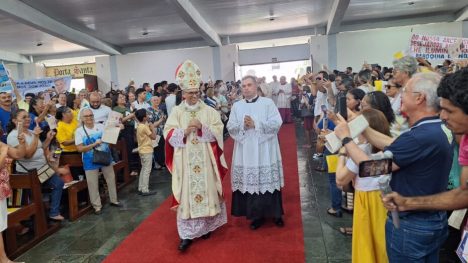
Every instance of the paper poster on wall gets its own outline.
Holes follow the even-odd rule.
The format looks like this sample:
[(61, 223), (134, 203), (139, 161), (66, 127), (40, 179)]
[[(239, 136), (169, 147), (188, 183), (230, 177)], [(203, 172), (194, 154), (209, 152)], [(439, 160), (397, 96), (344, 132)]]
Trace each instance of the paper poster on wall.
[(11, 93), (12, 89), (12, 87), (8, 72), (4, 64), (2, 62), (0, 65), (0, 92), (6, 92)]
[(429, 35), (413, 34), (410, 41), (410, 55), (417, 57), (423, 57), (424, 59), (433, 60), (458, 59), (468, 59), (468, 38), (462, 38), (442, 36), (433, 36)]
[(65, 76), (67, 77), (51, 78), (45, 78), (29, 80), (20, 80), (16, 81), (16, 85), (20, 93), (24, 96), (25, 93), (38, 93), (46, 90), (54, 86), (58, 94), (59, 93), (63, 93), (70, 90), (71, 76)]

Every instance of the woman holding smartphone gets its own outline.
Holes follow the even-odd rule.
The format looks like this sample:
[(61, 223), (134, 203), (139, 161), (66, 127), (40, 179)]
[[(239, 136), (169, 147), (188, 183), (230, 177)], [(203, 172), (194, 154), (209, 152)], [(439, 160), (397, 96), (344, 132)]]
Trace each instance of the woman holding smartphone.
[[(358, 176), (359, 172), (359, 166), (353, 162), (351, 158), (347, 158), (344, 146), (339, 153), (339, 158), (336, 171), (336, 181), (337, 185), (342, 187), (353, 181), (355, 190), (353, 219), (352, 240), (352, 262), (388, 262), (386, 251), (385, 232), (385, 223), (387, 216), (387, 211), (381, 201), (381, 195), (379, 190), (378, 177), (372, 177), (362, 178)], [(390, 136), (390, 127), (383, 113), (374, 109), (366, 109), (361, 112), (368, 122), (370, 127), (379, 132)], [(358, 146), (370, 156), (378, 151), (361, 135), (358, 138)]]
[(301, 114), (304, 120), (304, 129), (306, 137), (306, 144), (303, 145), (304, 148), (311, 148), (312, 146), (312, 138), (314, 131), (314, 116), (313, 112), (314, 106), (314, 95), (313, 97), (309, 86), (304, 86), (303, 89), (303, 93), (301, 97), (300, 106)]
[[(43, 143), (39, 140), (39, 136), (42, 132), (38, 122), (33, 130), (29, 130), (30, 116), (25, 110), (20, 110), (11, 115), (11, 120), (9, 124), (9, 133), (7, 139), (8, 145), (18, 149), (22, 147), (19, 135), (23, 135), (26, 142), (25, 153), (24, 157), (17, 160), (16, 163), (16, 170), (21, 173), (28, 173), (30, 170), (37, 169), (38, 173), (39, 179), (44, 186), (52, 190), (51, 193), (51, 201), (49, 213), (49, 219), (60, 221), (65, 219), (60, 213), (60, 206), (63, 187), (64, 183), (58, 174), (66, 174), (68, 171), (63, 168), (59, 168), (49, 164), (50, 158), (49, 146), (56, 133), (50, 131), (47, 133), (47, 137)], [(40, 170), (50, 167), (55, 173), (50, 176), (46, 175), (41, 175)]]
[(159, 139), (157, 146), (154, 149), (154, 157), (155, 165), (154, 163), (155, 168), (159, 170), (165, 168), (165, 143), (163, 135), (163, 131), (166, 118), (166, 116), (163, 111), (159, 108), (161, 101), (161, 97), (157, 96), (153, 96), (151, 99), (151, 108), (147, 109), (148, 115), (148, 122), (156, 124), (156, 134)]
[(135, 147), (136, 149), (135, 136), (135, 117), (134, 113), (131, 108), (131, 104), (130, 107), (127, 102), (127, 98), (123, 93), (119, 93), (113, 97), (113, 106), (112, 110), (121, 113), (123, 117), (121, 121), (125, 128), (120, 132), (120, 137), (124, 139), (126, 143), (127, 152), (129, 160), (129, 164), (131, 169), (131, 176), (135, 176), (138, 175), (137, 169), (138, 171), (139, 162), (135, 155), (131, 153)]

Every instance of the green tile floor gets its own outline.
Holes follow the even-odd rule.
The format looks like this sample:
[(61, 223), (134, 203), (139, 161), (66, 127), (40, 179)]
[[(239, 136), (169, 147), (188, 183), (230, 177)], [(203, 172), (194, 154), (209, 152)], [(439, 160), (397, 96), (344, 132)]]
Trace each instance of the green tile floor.
[(18, 261), (24, 261), (29, 263), (58, 262), (100, 262), (114, 249), (118, 246), (123, 239), (127, 236), (169, 196), (170, 192), (170, 176), (167, 172), (153, 171), (150, 181), (150, 187), (158, 192), (157, 195), (143, 197), (136, 194), (137, 184), (138, 179), (118, 193), (119, 200), (123, 203), (124, 207), (120, 208), (112, 207), (106, 204), (101, 215), (95, 215), (90, 213), (73, 222), (65, 221), (61, 229), (57, 232), (15, 260)]

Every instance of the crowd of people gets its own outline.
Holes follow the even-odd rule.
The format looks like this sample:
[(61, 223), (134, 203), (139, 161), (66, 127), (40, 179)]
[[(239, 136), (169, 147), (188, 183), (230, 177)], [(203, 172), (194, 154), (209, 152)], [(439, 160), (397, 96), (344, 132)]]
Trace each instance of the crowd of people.
[[(177, 225), (181, 242), (178, 250), (185, 251), (196, 237), (209, 238), (210, 233), (227, 222), (226, 209), (221, 183), (228, 167), (222, 154), (224, 139), (230, 135), (236, 143), (231, 168), (233, 197), (231, 214), (251, 220), (251, 229), (257, 229), (265, 223), (265, 218), (272, 218), (276, 226), (284, 226), (281, 190), (284, 184), (281, 156), (277, 136), (282, 123), (302, 122), (305, 133), (304, 149), (316, 145), (315, 159), (325, 159), (334, 153), (324, 146), (330, 133), (334, 133), (342, 142), (335, 169), (324, 161), (316, 170), (328, 172), (331, 204), (326, 212), (331, 216), (342, 217), (343, 201), (343, 191), (352, 192), (350, 205), (354, 212), (353, 226), (339, 229), (343, 234), (352, 235), (352, 262), (437, 262), (439, 249), (447, 238), (447, 213), (441, 210), (467, 207), (466, 187), (468, 150), (466, 133), (468, 68), (457, 69), (449, 60), (439, 67), (433, 67), (423, 59), (405, 56), (395, 60), (390, 68), (366, 64), (355, 74), (350, 66), (344, 71), (324, 69), (318, 72), (310, 72), (288, 82), (284, 76), (267, 83), (265, 78), (246, 76), (240, 81), (202, 83), (200, 78), (187, 79), (200, 73), (190, 61), (176, 73), (177, 84), (164, 81), (154, 84), (144, 83), (138, 89), (133, 81), (126, 88), (105, 93), (82, 90), (77, 94), (70, 92), (59, 93), (53, 88), (37, 94), (26, 93), (23, 97), (14, 86), (15, 100), (10, 93), (0, 93), (1, 175), (5, 178), (10, 158), (16, 160), (14, 170), (23, 174), (37, 168), (41, 183), (51, 190), (49, 216), (51, 220), (65, 220), (60, 211), (63, 182), (59, 176), (69, 173), (78, 180), (85, 176), (94, 213), (99, 215), (102, 211), (99, 189), (99, 175), (103, 175), (106, 182), (111, 206), (122, 207), (117, 195), (111, 150), (108, 143), (101, 141), (106, 125), (117, 125), (121, 129), (119, 137), (126, 142), (132, 176), (139, 175), (137, 195), (150, 196), (156, 194), (148, 183), (152, 170), (168, 169), (172, 173), (173, 208), (177, 210)], [(378, 177), (359, 177), (359, 163), (383, 156), (393, 159), (391, 187), (395, 192), (381, 200)], [(83, 169), (70, 169), (59, 165), (60, 154), (78, 154), (82, 155)], [(368, 124), (363, 133), (353, 138), (347, 122), (363, 115)], [(1, 199), (2, 231), (6, 228), (6, 193)], [(396, 227), (386, 208), (399, 212), (400, 225)], [(108, 123), (113, 111), (122, 115), (117, 124)], [(109, 161), (97, 157), (98, 153), (111, 156)], [(452, 204), (450, 198), (458, 198), (458, 202)], [(431, 197), (407, 198), (439, 194)], [(429, 200), (441, 200), (439, 205)]]
[[(350, 68), (343, 72), (322, 71), (304, 76), (301, 107), (313, 112), (303, 112), (304, 128), (308, 137), (306, 143), (318, 139), (317, 145), (323, 145), (331, 133), (336, 134), (343, 146), (338, 152), (336, 170), (326, 166), (316, 168), (329, 173), (331, 207), (326, 211), (331, 216), (342, 217), (342, 209), (350, 202), (342, 202), (342, 191), (353, 191), (353, 226), (340, 228), (343, 234), (352, 235), (352, 262), (438, 262), (440, 247), (449, 251), (443, 256), (452, 259), (457, 257), (455, 253), (456, 247), (447, 244), (458, 244), (465, 226), (465, 220), (458, 231), (451, 230), (450, 243), (444, 244), (449, 234), (446, 210), (450, 210), (467, 207), (464, 188), (468, 172), (466, 166), (467, 146), (466, 142), (467, 100), (467, 85), (468, 71), (463, 62), (456, 64), (446, 60), (443, 66), (433, 68), (426, 60), (405, 56), (394, 60), (392, 68), (381, 69), (378, 65), (363, 65), (362, 70), (354, 74)], [(360, 165), (366, 161), (385, 157), (393, 160), (390, 186), (395, 192), (381, 199), (379, 179), (388, 175), (382, 174), (376, 177), (360, 177)], [(352, 137), (348, 122), (361, 115), (366, 119), (368, 125), (360, 135)], [(316, 159), (332, 154), (327, 148), (317, 147)], [(398, 219), (392, 218), (385, 208), (398, 213)], [(302, 146), (307, 148), (312, 146), (308, 143)]]

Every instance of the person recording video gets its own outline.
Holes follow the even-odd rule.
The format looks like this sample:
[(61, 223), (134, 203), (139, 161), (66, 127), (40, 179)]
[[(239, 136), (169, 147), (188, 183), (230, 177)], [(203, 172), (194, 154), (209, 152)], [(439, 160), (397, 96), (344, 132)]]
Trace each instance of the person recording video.
[[(440, 80), (440, 76), (434, 72), (415, 74), (407, 84), (402, 95), (402, 110), (407, 114), (410, 127), (410, 131), (404, 133), (395, 139), (369, 128), (365, 130), (363, 134), (374, 147), (388, 152), (393, 156), (392, 177), (390, 185), (393, 190), (407, 196), (436, 194), (446, 191), (448, 179), (452, 161), (452, 137), (438, 117), (438, 109), (437, 90)], [(393, 224), (392, 217), (387, 217), (386, 228), (386, 242), (388, 258), (392, 262), (437, 261), (439, 248), (447, 237), (447, 217), (445, 211), (411, 211), (399, 212), (400, 220), (400, 227), (396, 228)], [(350, 137), (349, 127), (342, 117), (339, 122), (334, 132), (342, 142), (348, 154), (356, 164), (371, 159), (353, 141)]]

